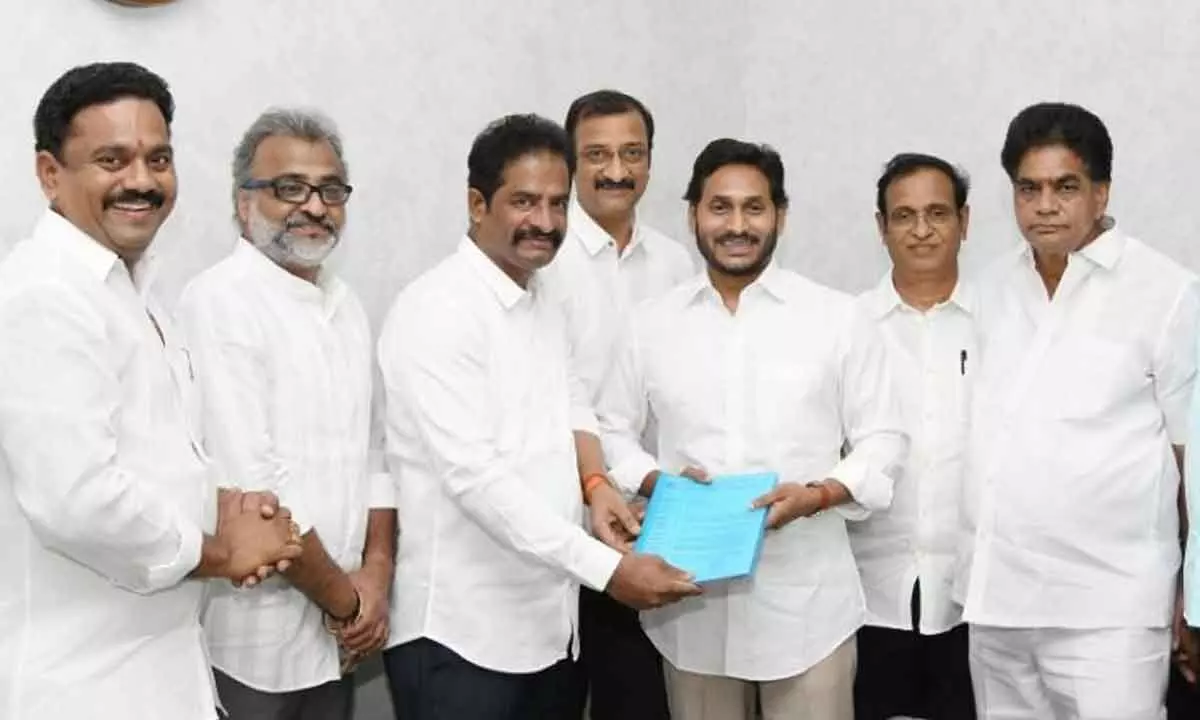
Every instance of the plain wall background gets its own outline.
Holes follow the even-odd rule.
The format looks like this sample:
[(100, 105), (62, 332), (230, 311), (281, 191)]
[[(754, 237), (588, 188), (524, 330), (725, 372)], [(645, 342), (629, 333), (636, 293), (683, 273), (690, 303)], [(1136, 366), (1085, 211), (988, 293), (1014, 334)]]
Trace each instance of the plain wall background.
[[(181, 188), (180, 203), (158, 239), (167, 257), (162, 288), (171, 300), (192, 275), (222, 257), (234, 243), (229, 165), (233, 147), (246, 126), (268, 105), (311, 105), (333, 116), (343, 132), (355, 191), (346, 236), (335, 260), (378, 324), (394, 292), (452, 250), (465, 224), (465, 159), (471, 139), (489, 121), (508, 112), (536, 111), (561, 121), (571, 98), (608, 85), (636, 94), (652, 108), (658, 128), (651, 184), (642, 206), (643, 219), (687, 242), (681, 196), (695, 154), (712, 138), (729, 135), (773, 144), (784, 154), (793, 209), (779, 255), (782, 264), (849, 291), (865, 290), (887, 269), (873, 220), (874, 183), (886, 158), (900, 151), (932, 151), (962, 165), (973, 177), (971, 231), (963, 262), (973, 270), (1017, 238), (1011, 217), (1010, 191), (997, 159), (1007, 123), (1020, 108), (1043, 99), (1083, 103), (1106, 120), (1116, 147), (1111, 211), (1124, 228), (1197, 270), (1200, 252), (1191, 238), (1200, 223), (1200, 186), (1192, 170), (1200, 156), (1196, 119), (1200, 105), (1200, 4), (1190, 0), (947, 0), (800, 2), (685, 0), (513, 0), (503, 3), (461, 0), (187, 0), (159, 9), (124, 9), (100, 0), (0, 0), (7, 22), (0, 29), (0, 166), (6, 170), (0, 200), (0, 254), (26, 233), (44, 207), (33, 173), (31, 114), (46, 86), (71, 64), (125, 58), (143, 63), (168, 79), (177, 98), (175, 141)], [(388, 718), (387, 697), (378, 677), (364, 684), (359, 717)]]

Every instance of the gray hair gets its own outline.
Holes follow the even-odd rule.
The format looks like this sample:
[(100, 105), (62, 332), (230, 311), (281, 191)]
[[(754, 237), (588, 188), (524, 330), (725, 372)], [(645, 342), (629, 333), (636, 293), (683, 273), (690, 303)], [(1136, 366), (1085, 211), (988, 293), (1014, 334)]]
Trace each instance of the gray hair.
[(326, 116), (316, 111), (291, 108), (270, 108), (258, 117), (244, 134), (235, 151), (232, 165), (233, 183), (232, 193), (236, 217), (238, 190), (248, 181), (252, 179), (251, 167), (259, 146), (268, 138), (278, 136), (298, 138), (314, 142), (327, 141), (332, 148), (344, 175), (348, 177), (348, 168), (343, 155), (343, 145), (335, 124)]

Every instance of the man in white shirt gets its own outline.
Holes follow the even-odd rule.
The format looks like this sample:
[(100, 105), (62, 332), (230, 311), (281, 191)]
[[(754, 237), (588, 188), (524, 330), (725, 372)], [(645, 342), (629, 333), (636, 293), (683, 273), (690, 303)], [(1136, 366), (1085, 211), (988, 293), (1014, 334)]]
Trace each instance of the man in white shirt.
[(274, 108), (261, 115), (246, 131), (235, 153), (233, 165), (235, 212), (241, 234), (230, 256), (194, 279), (182, 294), (179, 316), (188, 338), (202, 395), (206, 445), (223, 472), (245, 489), (271, 491), (290, 507), (304, 529), (304, 552), (283, 575), (250, 594), (214, 587), (203, 619), (220, 696), (231, 720), (349, 719), (352, 711), (353, 678), (342, 674), (337, 639), (325, 628), (343, 626), (349, 663), (381, 648), (387, 637), (387, 606), (394, 565), (395, 511), (390, 476), (369, 471), (372, 382), (372, 343), (366, 315), (350, 287), (323, 265), (340, 239), (351, 191), (340, 138), (331, 120), (310, 112)]
[[(564, 304), (575, 372), (595, 399), (612, 357), (616, 335), (624, 327), (626, 312), (640, 301), (661, 294), (692, 275), (692, 262), (683, 246), (638, 220), (636, 208), (649, 180), (655, 121), (647, 108), (634, 97), (612, 90), (601, 90), (578, 97), (569, 108), (564, 125), (576, 154), (575, 195), (569, 207), (566, 237), (553, 262), (539, 273), (540, 283)], [(602, 593), (583, 587), (580, 591), (581, 668), (591, 692), (590, 713), (591, 720), (669, 720), (660, 656), (643, 632), (637, 612)]]
[(944, 720), (971, 720), (975, 715), (967, 658), (967, 630), (952, 592), (969, 401), (967, 373), (975, 357), (971, 293), (959, 277), (958, 255), (969, 224), (968, 179), (945, 160), (925, 154), (905, 153), (890, 159), (877, 184), (877, 227), (894, 266), (885, 278), (860, 298), (883, 335), (911, 447), (903, 476), (897, 480), (890, 509), (848, 527), (866, 598), (867, 623), (857, 635), (858, 667), (855, 683), (856, 720), (883, 720), (899, 716)]
[[(768, 530), (754, 576), (708, 586), (702, 596), (642, 616), (649, 635), (665, 659), (672, 716), (676, 720), (751, 720), (757, 702), (766, 720), (801, 717), (819, 720), (849, 720), (853, 717), (854, 637), (864, 618), (862, 591), (844, 522), (887, 507), (907, 445), (891, 390), (883, 344), (875, 327), (851, 297), (779, 268), (771, 259), (788, 209), (782, 160), (768, 147), (722, 138), (709, 144), (697, 158), (687, 193), (690, 222), (708, 271), (632, 312), (599, 406), (603, 444), (614, 477), (625, 490), (650, 495), (661, 470), (675, 472), (691, 467), (695, 476), (764, 471), (778, 472), (781, 484), (757, 504), (769, 505)], [(638, 440), (650, 415), (658, 420), (658, 457), (644, 451)]]
[[(474, 141), (468, 159), (469, 230), (455, 253), (402, 291), (389, 311), (379, 342), (379, 359), (387, 397), (387, 449), (390, 469), (397, 478), (397, 506), (403, 531), (393, 592), (391, 647), (383, 654), (398, 720), (517, 720), (571, 717), (577, 694), (572, 657), (576, 652), (578, 586), (583, 583), (636, 607), (653, 607), (699, 592), (686, 575), (654, 556), (618, 553), (583, 530), (581, 497), (591, 503), (593, 530), (616, 544), (604, 524), (625, 507), (623, 497), (606, 480), (593, 416), (584, 386), (572, 378), (561, 311), (539, 285), (537, 271), (548, 264), (563, 241), (574, 156), (564, 130), (537, 115), (513, 115), (490, 124)], [(626, 530), (637, 533), (636, 523), (625, 517)]]
[(972, 388), (972, 424), (964, 508), (965, 532), (956, 589), (970, 626), (970, 665), (981, 718), (1161, 718), (1169, 665), (1180, 562), (1179, 476), (1194, 378), (1198, 312), (1195, 275), (1119, 229), (1107, 214), (1113, 146), (1101, 119), (1079, 106), (1047, 102), (1024, 109), (1011, 123), (1000, 159), (1012, 182), (1015, 218), (1025, 240), (991, 267), (979, 284), (979, 362)]
[(40, 101), (34, 119), (37, 176), (50, 206), (32, 233), (0, 263), (0, 561), (7, 573), (0, 587), (0, 716), (13, 719), (212, 720), (218, 717), (199, 619), (204, 583), (190, 578), (224, 578), (251, 583), (300, 553), (290, 516), (269, 497), (217, 490), (188, 412), (192, 398), (187, 353), (149, 289), (153, 270), (150, 245), (174, 205), (177, 187), (169, 129), (175, 103), (162, 78), (132, 63), (101, 63), (72, 69), (55, 81)]

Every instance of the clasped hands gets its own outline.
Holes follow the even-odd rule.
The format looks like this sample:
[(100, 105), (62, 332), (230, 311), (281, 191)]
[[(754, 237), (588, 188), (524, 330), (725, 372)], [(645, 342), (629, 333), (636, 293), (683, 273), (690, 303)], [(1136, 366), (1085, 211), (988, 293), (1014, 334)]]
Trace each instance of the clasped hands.
[(223, 549), (222, 575), (239, 587), (252, 587), (277, 572), (285, 572), (295, 558), (300, 556), (302, 548), (299, 527), (292, 519), (290, 510), (280, 506), (278, 498), (272, 492), (244, 491), (222, 487), (218, 492), (218, 514), (216, 540)]

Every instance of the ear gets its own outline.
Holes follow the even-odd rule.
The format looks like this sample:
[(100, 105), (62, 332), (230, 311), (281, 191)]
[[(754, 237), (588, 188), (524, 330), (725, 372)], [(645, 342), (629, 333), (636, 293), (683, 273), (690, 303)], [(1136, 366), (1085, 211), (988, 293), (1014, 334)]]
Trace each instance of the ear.
[(887, 227), (887, 219), (883, 212), (876, 211), (875, 216), (878, 231), (882, 242), (886, 247)]
[(698, 236), (698, 229), (696, 211), (696, 206), (689, 204), (687, 214), (687, 221), (688, 227), (694, 238)]
[(961, 238), (960, 242), (967, 242), (970, 217), (970, 206), (965, 204), (959, 212), (961, 231)]
[(488, 203), (481, 192), (475, 188), (468, 188), (468, 213), (471, 226), (478, 226), (482, 221), (488, 210)]
[(238, 189), (236, 197), (235, 211), (242, 229), (248, 228), (252, 200), (251, 193), (244, 189)]
[(777, 209), (776, 228), (776, 233), (777, 237), (782, 237), (785, 232), (788, 212), (786, 207)]
[(1094, 219), (1098, 222), (1107, 214), (1107, 206), (1110, 194), (1111, 182), (1104, 182), (1100, 183), (1095, 183), (1093, 187), (1093, 193), (1097, 208), (1097, 215)]
[(61, 175), (64, 169), (62, 165), (54, 155), (47, 151), (38, 151), (35, 156), (35, 172), (44, 195), (52, 206), (58, 200)]

